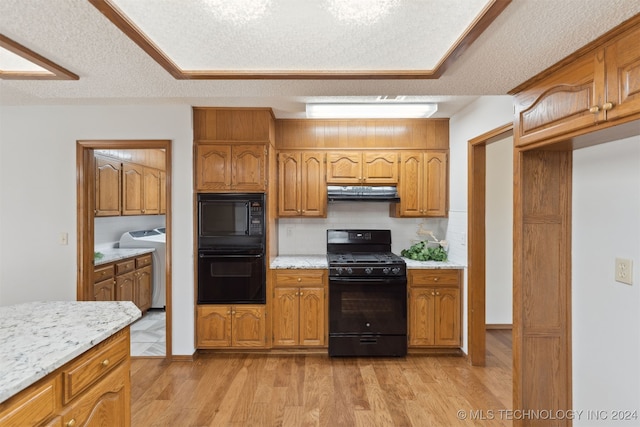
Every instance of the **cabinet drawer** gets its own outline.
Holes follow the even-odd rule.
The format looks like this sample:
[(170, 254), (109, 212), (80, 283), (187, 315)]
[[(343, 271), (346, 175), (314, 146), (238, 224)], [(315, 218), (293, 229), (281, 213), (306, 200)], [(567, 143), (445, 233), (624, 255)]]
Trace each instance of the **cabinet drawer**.
[(131, 258), (124, 261), (115, 264), (115, 274), (118, 275), (132, 271), (135, 269), (135, 259)]
[(299, 286), (312, 285), (319, 286), (317, 285), (323, 286), (325, 282), (326, 271), (322, 270), (297, 270), (278, 270), (275, 274), (275, 286), (279, 286), (283, 285), (288, 286), (294, 285)]
[(141, 268), (152, 264), (152, 257), (151, 253), (146, 255), (142, 256), (136, 258), (136, 268)]
[(81, 392), (111, 371), (121, 362), (127, 358), (129, 354), (129, 338), (128, 329), (125, 329), (111, 338), (90, 350), (79, 358), (63, 371), (63, 403), (66, 404)]
[(97, 283), (112, 277), (114, 276), (114, 266), (112, 265), (107, 265), (109, 266), (105, 266), (95, 267), (94, 270), (93, 279), (94, 283)]
[(410, 286), (459, 285), (459, 270), (455, 269), (449, 270), (418, 270), (410, 271), (409, 278), (410, 282)]
[(57, 395), (56, 389), (59, 389), (59, 375), (40, 385), (27, 389), (8, 401), (0, 404), (0, 425), (7, 427), (17, 427), (39, 425), (53, 414), (57, 409), (56, 395)]

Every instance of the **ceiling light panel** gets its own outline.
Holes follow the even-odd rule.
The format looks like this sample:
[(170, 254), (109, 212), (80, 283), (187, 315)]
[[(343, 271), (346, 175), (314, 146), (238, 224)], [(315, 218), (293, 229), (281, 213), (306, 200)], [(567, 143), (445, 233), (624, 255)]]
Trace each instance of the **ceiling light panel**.
[(433, 70), (452, 46), (468, 29), (492, 0), (434, 0), (412, 1), (386, 0), (246, 0), (229, 1), (217, 0), (163, 1), (151, 0), (109, 0), (109, 4), (116, 7), (125, 15), (166, 55), (183, 71), (215, 70), (289, 70), (296, 71), (349, 70)]

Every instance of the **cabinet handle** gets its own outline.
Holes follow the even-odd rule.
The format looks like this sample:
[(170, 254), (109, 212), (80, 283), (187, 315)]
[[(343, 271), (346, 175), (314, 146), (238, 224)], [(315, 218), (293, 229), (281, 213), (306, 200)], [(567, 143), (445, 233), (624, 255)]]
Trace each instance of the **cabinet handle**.
[(303, 296), (303, 292), (302, 291), (298, 294), (301, 296)]
[(439, 291), (438, 291), (436, 291), (436, 295), (438, 295), (439, 297), (440, 293)]
[(301, 278), (297, 278), (297, 281), (300, 282), (301, 282)]
[(600, 107), (596, 105), (593, 105), (589, 110), (590, 113), (595, 114), (599, 112), (600, 111)]
[(602, 108), (604, 111), (608, 111), (612, 109), (614, 106), (615, 105), (611, 102), (606, 102), (608, 103), (603, 104)]
[(67, 422), (66, 425), (68, 427), (72, 427), (76, 425), (76, 420), (73, 418)]
[(109, 365), (110, 362), (109, 359), (106, 359), (102, 361), (101, 364), (101, 365), (105, 367)]
[(439, 281), (439, 277), (434, 277), (433, 280), (434, 282), (438, 282)]
[(431, 294), (433, 296), (435, 296), (435, 291), (432, 291)]

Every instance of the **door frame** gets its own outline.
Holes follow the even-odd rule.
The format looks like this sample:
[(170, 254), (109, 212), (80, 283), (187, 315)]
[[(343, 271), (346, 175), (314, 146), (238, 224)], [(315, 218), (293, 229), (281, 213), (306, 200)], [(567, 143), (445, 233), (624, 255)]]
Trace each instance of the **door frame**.
[(166, 296), (166, 343), (165, 360), (171, 360), (172, 354), (172, 308), (171, 256), (172, 252), (171, 201), (171, 166), (172, 162), (171, 145), (171, 140), (77, 140), (76, 144), (77, 222), (77, 301), (92, 300), (91, 286), (93, 282), (94, 225), (95, 187), (95, 163), (94, 150), (99, 149), (115, 150), (136, 149), (165, 149), (165, 166), (166, 186), (165, 190), (166, 204), (165, 222), (166, 232), (165, 270)]
[(485, 366), (486, 362), (486, 221), (486, 145), (501, 140), (513, 133), (513, 123), (508, 123), (476, 137), (468, 141), (468, 207), (467, 230), (468, 239), (467, 248), (467, 274), (468, 294), (467, 298), (468, 352), (469, 363), (474, 366)]

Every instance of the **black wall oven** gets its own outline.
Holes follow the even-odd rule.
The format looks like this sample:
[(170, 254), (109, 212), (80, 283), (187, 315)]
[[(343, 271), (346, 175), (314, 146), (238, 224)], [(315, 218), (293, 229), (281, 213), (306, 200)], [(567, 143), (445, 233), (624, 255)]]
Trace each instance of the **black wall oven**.
[(198, 304), (209, 304), (231, 303), (238, 304), (260, 304), (266, 302), (265, 219), (265, 195), (261, 193), (234, 193), (212, 194), (208, 193), (197, 195), (198, 227)]

